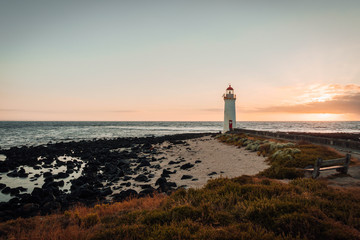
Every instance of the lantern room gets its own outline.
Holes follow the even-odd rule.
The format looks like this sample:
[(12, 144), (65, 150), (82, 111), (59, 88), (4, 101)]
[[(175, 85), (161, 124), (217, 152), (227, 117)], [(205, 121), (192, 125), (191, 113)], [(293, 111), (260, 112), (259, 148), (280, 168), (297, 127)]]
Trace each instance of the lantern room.
[(229, 86), (226, 90), (226, 92), (223, 96), (224, 99), (236, 99), (236, 95), (234, 94), (234, 90), (231, 86), (231, 84), (229, 84)]

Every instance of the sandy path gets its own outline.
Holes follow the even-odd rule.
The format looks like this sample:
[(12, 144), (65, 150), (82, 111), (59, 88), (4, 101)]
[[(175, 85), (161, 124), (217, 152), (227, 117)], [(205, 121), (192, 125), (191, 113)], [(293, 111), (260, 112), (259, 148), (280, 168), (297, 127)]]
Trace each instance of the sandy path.
[[(211, 137), (204, 137), (195, 139), (187, 140), (188, 146), (181, 144), (172, 145), (172, 148), (164, 150), (163, 154), (157, 156), (158, 158), (165, 157), (165, 158), (161, 164), (162, 169), (176, 170), (176, 174), (171, 174), (169, 181), (177, 182), (178, 186), (185, 185), (188, 187), (197, 188), (201, 187), (206, 184), (209, 179), (216, 178), (220, 176), (232, 178), (243, 175), (253, 175), (269, 167), (265, 162), (265, 158), (257, 155), (255, 152), (250, 152), (244, 149), (222, 143)], [(180, 166), (186, 163), (190, 163), (195, 165), (193, 167), (185, 170), (180, 169)], [(194, 177), (191, 179), (181, 179), (183, 175), (190, 175)], [(183, 161), (178, 164), (169, 165), (170, 160), (177, 162), (181, 160)], [(166, 148), (167, 142), (157, 148), (162, 149)], [(215, 172), (212, 176), (208, 174)], [(197, 161), (202, 161), (198, 163), (194, 163)]]

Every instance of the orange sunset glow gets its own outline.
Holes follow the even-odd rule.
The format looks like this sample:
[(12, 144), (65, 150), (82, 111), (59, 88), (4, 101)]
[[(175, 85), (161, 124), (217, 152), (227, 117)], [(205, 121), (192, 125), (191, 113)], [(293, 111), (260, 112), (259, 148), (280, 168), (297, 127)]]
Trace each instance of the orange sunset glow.
[(145, 2), (141, 4), (120, 2), (108, 4), (90, 3), (85, 7), (78, 2), (66, 4), (61, 1), (41, 4), (24, 2), (21, 7), (8, 0), (0, 4), (0, 29), (3, 36), (0, 41), (0, 120), (61, 121), (223, 121), (224, 102), (221, 96), (230, 82), (237, 96), (236, 111), (239, 121), (348, 121), (360, 119), (360, 35), (358, 28), (360, 16), (352, 4), (338, 3), (319, 4), (281, 3), (253, 3), (233, 2), (226, 4), (221, 2), (203, 3), (153, 3)]

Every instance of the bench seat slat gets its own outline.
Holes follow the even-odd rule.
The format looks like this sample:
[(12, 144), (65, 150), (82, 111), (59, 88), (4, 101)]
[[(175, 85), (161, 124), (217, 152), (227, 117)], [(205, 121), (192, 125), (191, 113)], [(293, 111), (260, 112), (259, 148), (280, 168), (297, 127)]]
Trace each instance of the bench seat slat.
[(340, 169), (345, 167), (343, 166), (332, 166), (328, 167), (320, 168), (319, 171), (323, 171), (335, 169)]
[[(319, 171), (324, 171), (328, 170), (337, 169), (344, 168), (344, 166), (330, 166), (332, 167), (328, 167), (320, 168)], [(311, 168), (307, 169), (302, 169), (306, 171), (312, 171), (310, 172), (314, 171), (314, 168)]]

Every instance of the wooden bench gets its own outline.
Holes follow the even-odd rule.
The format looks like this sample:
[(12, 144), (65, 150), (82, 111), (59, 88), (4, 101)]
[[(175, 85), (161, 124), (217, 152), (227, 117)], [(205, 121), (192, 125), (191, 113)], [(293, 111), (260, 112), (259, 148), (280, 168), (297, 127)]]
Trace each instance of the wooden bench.
[(315, 161), (314, 168), (306, 169), (304, 170), (308, 171), (312, 171), (312, 178), (316, 178), (320, 175), (320, 171), (335, 170), (342, 173), (347, 174), (351, 157), (351, 155), (346, 153), (346, 157), (337, 159), (325, 160), (321, 160), (323, 159), (319, 158)]

